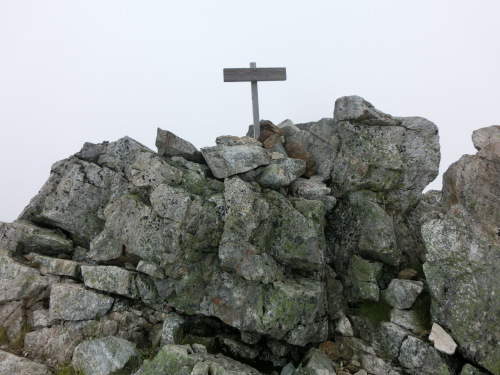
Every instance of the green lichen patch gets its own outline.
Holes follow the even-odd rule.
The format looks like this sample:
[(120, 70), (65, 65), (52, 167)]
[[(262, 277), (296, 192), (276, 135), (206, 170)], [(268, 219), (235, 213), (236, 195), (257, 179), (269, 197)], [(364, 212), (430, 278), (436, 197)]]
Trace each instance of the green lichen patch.
[(364, 301), (354, 307), (354, 313), (364, 318), (369, 321), (372, 325), (377, 326), (381, 323), (390, 321), (390, 314), (392, 307), (381, 301), (377, 302), (369, 301)]
[(29, 324), (25, 323), (24, 323), (21, 328), (19, 334), (9, 345), (9, 349), (13, 351), (14, 352), (20, 352), (23, 350), (24, 346), (24, 339), (27, 333), (31, 331), (33, 329), (32, 328)]
[[(430, 310), (431, 308), (431, 297), (429, 293), (424, 291), (419, 296), (414, 303), (411, 309), (416, 312), (416, 317), (417, 315), (419, 325), (426, 331), (430, 331), (432, 323)], [(425, 332), (420, 332), (421, 334)]]
[(82, 371), (84, 370), (74, 368), (71, 364), (66, 364), (58, 366), (55, 370), (54, 375), (84, 375), (86, 374)]
[(0, 326), (0, 346), (4, 345), (9, 343), (9, 339), (6, 328), (4, 326)]

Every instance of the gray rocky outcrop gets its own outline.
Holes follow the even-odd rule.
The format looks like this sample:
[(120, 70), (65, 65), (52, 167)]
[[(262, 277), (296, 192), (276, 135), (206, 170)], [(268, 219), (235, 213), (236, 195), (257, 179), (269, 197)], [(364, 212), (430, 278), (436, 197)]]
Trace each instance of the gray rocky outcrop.
[(23, 254), (27, 254), (34, 251), (40, 254), (54, 255), (65, 254), (72, 254), (74, 250), (73, 243), (65, 237), (63, 233), (37, 226), (29, 222), (20, 220), (12, 223), (0, 223), (0, 248), (6, 250), (15, 255)]
[(115, 294), (117, 294), (132, 298), (137, 298), (139, 297), (137, 288), (135, 283), (136, 273), (114, 266), (82, 266), (81, 270), (85, 286), (90, 288)]
[[(500, 374), (500, 334), (498, 330), (500, 311), (499, 293), (500, 285), (493, 276), (499, 273), (499, 263), (500, 245), (497, 226), (500, 221), (500, 161), (491, 150), (496, 150), (498, 143), (499, 126), (478, 130), (474, 138), (475, 146), (481, 150), (475, 155), (466, 155), (450, 166), (443, 179), (443, 203), (444, 217), (428, 221), (422, 225), (422, 233), (428, 252), (424, 269), (432, 297), (432, 319), (447, 331), (456, 342), (460, 350), (466, 358), (477, 363), (493, 373)], [(484, 138), (481, 134), (488, 134), (488, 141)]]
[(423, 282), (410, 280), (392, 279), (387, 289), (382, 292), (383, 296), (385, 300), (389, 305), (398, 309), (408, 309), (412, 307), (415, 301), (420, 294), (423, 290)]
[(404, 340), (401, 346), (399, 357), (399, 361), (403, 367), (407, 369), (410, 374), (416, 374), (443, 375), (452, 373), (445, 361), (439, 354), (438, 351), (421, 340), (410, 335), (408, 338)]
[(42, 276), (36, 269), (20, 264), (10, 257), (8, 252), (0, 250), (0, 302), (6, 302), (18, 300), (22, 300), (36, 297), (49, 287), (50, 283), (54, 282), (52, 278)]
[(12, 353), (1, 358), (30, 367), (36, 362), (51, 371), (69, 363), (90, 373), (176, 374), (402, 374), (498, 374), (498, 284), (494, 276), (498, 274), (499, 170), (498, 126), (476, 130), (472, 138), (479, 153), (461, 158), (445, 174), (443, 191), (421, 192), (438, 173), (439, 153), (437, 127), (428, 120), (416, 117), (394, 117), (379, 111), (361, 97), (341, 97), (335, 104), (334, 117), (304, 124), (262, 122), (261, 138), (219, 136), (214, 147), (197, 148), (168, 131), (157, 130), (158, 154), (126, 136), (116, 142), (86, 143), (80, 152), (54, 165), (47, 182), (14, 223), (0, 223), (0, 349)]
[(306, 355), (303, 361), (294, 373), (294, 374), (299, 375), (313, 375), (332, 374), (336, 374), (335, 369), (332, 361), (322, 352), (316, 349), (312, 348)]
[(207, 353), (205, 347), (201, 345), (165, 345), (152, 360), (146, 360), (140, 369), (133, 375), (153, 375), (162, 373), (183, 375), (184, 374), (199, 374), (203, 375), (214, 374), (223, 374), (234, 375), (238, 374), (245, 375), (258, 375), (261, 373), (250, 367), (233, 360), (223, 355), (212, 355)]
[(35, 362), (29, 360), (4, 351), (0, 351), (0, 374), (33, 375), (51, 375), (52, 373), (45, 365)]
[(113, 302), (112, 297), (96, 293), (86, 289), (79, 285), (69, 284), (58, 284), (52, 286), (50, 297), (50, 311), (49, 313), (50, 319), (57, 319), (73, 321), (84, 320), (88, 320), (105, 315), (111, 307)]
[(252, 138), (246, 137), (241, 138), (233, 137), (219, 137), (216, 141), (218, 146), (201, 148), (201, 151), (214, 176), (218, 178), (225, 178), (240, 173), (249, 171), (259, 166), (269, 164), (271, 160), (269, 153), (263, 148), (261, 143)]
[(113, 336), (109, 336), (101, 339), (95, 339), (81, 342), (74, 350), (72, 361), (73, 367), (83, 371), (85, 375), (106, 375), (114, 373), (119, 370), (123, 369), (130, 360), (134, 357), (139, 357), (134, 345), (126, 340)]
[(158, 128), (157, 132), (156, 145), (158, 149), (158, 154), (161, 156), (178, 156), (190, 161), (199, 162), (202, 160), (200, 152), (193, 145), (187, 141), (177, 136), (169, 131)]
[(44, 274), (48, 274), (78, 278), (80, 271), (80, 263), (71, 260), (55, 258), (50, 257), (41, 255), (36, 253), (32, 253), (25, 257), (39, 267), (40, 273)]
[(260, 175), (255, 179), (262, 187), (272, 189), (277, 189), (288, 186), (300, 177), (305, 172), (306, 164), (303, 160), (283, 157), (274, 160), (269, 164), (262, 168)]

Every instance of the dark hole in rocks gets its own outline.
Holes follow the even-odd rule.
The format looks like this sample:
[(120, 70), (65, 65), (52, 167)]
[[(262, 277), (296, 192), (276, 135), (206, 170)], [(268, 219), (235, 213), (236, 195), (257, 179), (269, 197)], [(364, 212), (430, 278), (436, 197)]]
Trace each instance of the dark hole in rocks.
[[(219, 319), (214, 317), (209, 317), (202, 315), (194, 315), (190, 316), (183, 316), (185, 320), (184, 326), (184, 335), (183, 344), (190, 344), (197, 343), (205, 345), (209, 353), (214, 354), (221, 353), (228, 357), (250, 366), (265, 374), (270, 374), (274, 371), (280, 372), (283, 366), (275, 366), (273, 363), (273, 355), (267, 347), (267, 339), (264, 335), (256, 344), (250, 344), (242, 342), (240, 338), (241, 334), (239, 330), (226, 324)], [(230, 337), (251, 349), (260, 351), (255, 359), (244, 358), (230, 351), (221, 338), (224, 337)], [(280, 357), (285, 364), (291, 362), (297, 364), (311, 346), (303, 347), (290, 346), (291, 350), (285, 357)]]

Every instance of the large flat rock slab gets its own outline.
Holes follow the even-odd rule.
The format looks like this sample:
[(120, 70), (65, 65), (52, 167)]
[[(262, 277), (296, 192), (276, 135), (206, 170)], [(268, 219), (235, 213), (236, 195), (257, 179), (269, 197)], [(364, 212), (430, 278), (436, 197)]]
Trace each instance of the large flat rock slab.
[(169, 131), (158, 128), (157, 132), (156, 145), (158, 149), (158, 154), (162, 156), (178, 156), (182, 157), (187, 160), (198, 162), (202, 160), (201, 154), (196, 148), (196, 147), (189, 142), (179, 137), (173, 133)]
[(51, 320), (55, 319), (68, 320), (88, 320), (102, 316), (108, 312), (112, 305), (113, 301), (112, 297), (96, 293), (86, 289), (82, 285), (68, 284), (58, 284), (52, 286), (50, 297), (50, 311), (49, 315)]
[(73, 367), (81, 370), (87, 375), (108, 375), (123, 368), (132, 357), (137, 357), (138, 353), (135, 348), (135, 345), (128, 341), (114, 336), (109, 336), (104, 338), (85, 341), (80, 344), (75, 348), (72, 361)]
[(234, 137), (232, 138), (225, 137), (217, 146), (201, 148), (201, 151), (213, 174), (217, 178), (225, 178), (237, 174), (249, 171), (262, 165), (266, 165), (270, 163), (271, 159), (268, 153), (259, 142), (248, 137), (238, 138)]
[(0, 351), (0, 374), (9, 375), (51, 375), (52, 373), (45, 365), (31, 361), (25, 358), (16, 356), (16, 355), (3, 351)]

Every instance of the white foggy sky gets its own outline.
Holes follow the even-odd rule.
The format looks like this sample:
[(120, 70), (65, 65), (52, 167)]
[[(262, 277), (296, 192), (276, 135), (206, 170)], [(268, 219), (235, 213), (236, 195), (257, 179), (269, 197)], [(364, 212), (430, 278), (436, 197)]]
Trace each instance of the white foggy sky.
[[(470, 137), (473, 130), (500, 123), (500, 0), (452, 1), (444, 0), (394, 1), (354, 0), (264, 1), (194, 0), (190, 1), (62, 0), (0, 0), (0, 221), (13, 221), (46, 181), (53, 163), (79, 151), (84, 142), (114, 141), (127, 135), (155, 150), (156, 127), (167, 129), (200, 147), (213, 145), (217, 135), (244, 135), (252, 121), (250, 83), (223, 83), (222, 69), (245, 67), (253, 60), (261, 67), (287, 67), (287, 81), (259, 83), (260, 116), (276, 123), (288, 118), (297, 123), (314, 121), (333, 116), (334, 99), (347, 95), (360, 95), (380, 110), (395, 116), (422, 116), (439, 126), (442, 157), (441, 173), (464, 153), (475, 153)], [(429, 187), (441, 189), (441, 180), (439, 176)]]

